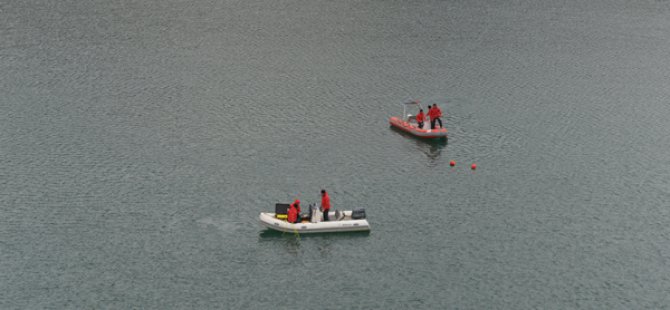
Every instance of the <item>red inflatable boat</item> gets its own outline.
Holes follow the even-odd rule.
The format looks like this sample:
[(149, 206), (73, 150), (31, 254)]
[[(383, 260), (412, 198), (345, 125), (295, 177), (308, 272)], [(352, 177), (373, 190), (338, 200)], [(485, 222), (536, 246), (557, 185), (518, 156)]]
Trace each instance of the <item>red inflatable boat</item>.
[(403, 104), (403, 114), (404, 118), (396, 117), (391, 117), (389, 120), (390, 125), (393, 127), (411, 134), (417, 137), (429, 139), (442, 138), (447, 138), (447, 128), (442, 128), (430, 129), (430, 123), (427, 119), (424, 123), (422, 128), (419, 128), (415, 115), (407, 114), (407, 107), (413, 107), (422, 108), (418, 101), (411, 101)]

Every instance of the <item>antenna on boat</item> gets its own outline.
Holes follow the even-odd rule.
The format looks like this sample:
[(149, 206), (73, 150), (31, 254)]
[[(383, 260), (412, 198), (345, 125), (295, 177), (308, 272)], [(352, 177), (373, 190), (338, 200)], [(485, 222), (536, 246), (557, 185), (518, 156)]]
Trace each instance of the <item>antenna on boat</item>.
[(405, 120), (409, 117), (408, 116), (406, 110), (407, 106), (415, 104), (419, 106), (420, 109), (422, 109), (422, 107), (419, 100), (409, 99), (410, 100), (406, 100), (403, 104), (403, 110), (402, 119)]
[(403, 121), (407, 119), (407, 114), (406, 110), (407, 106), (413, 103), (415, 101), (411, 99), (410, 99), (403, 101), (403, 108), (402, 119)]

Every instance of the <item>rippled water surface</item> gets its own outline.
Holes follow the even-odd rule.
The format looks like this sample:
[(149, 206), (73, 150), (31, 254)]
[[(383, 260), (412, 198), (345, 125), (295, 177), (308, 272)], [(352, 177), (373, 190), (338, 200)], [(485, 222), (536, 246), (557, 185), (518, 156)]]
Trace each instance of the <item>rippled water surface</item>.
[[(291, 1), (97, 1), (0, 1), (0, 308), (136, 308), (303, 309), (583, 308), (624, 309), (670, 308), (670, 1)], [(298, 197), (305, 202), (317, 202), (320, 188), (330, 190), (334, 209), (366, 208), (372, 233), (301, 236), (264, 231), (257, 223), (258, 213)], [(411, 98), (442, 106), (450, 136), (448, 143), (419, 141), (389, 128), (388, 117), (402, 113), (401, 102)]]

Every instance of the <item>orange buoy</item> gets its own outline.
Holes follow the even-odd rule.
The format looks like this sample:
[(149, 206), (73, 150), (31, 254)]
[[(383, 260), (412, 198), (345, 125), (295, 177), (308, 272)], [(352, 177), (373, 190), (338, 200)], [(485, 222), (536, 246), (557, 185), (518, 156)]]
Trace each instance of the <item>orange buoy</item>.
[(453, 160), (450, 161), (450, 166), (453, 166), (451, 167), (455, 166), (456, 162)]
[(473, 163), (471, 166), (471, 169), (474, 170), (477, 168), (477, 165)]

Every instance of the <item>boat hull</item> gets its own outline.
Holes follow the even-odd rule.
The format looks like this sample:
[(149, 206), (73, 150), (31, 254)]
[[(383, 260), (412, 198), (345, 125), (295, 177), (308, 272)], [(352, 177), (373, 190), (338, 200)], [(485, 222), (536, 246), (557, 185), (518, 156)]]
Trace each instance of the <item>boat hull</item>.
[[(290, 223), (284, 220), (278, 219), (275, 217), (275, 213), (270, 213), (262, 212), (259, 217), (260, 224), (267, 228), (283, 232), (298, 233), (302, 234), (307, 233), (319, 233), (342, 232), (368, 231), (370, 230), (370, 226), (366, 219), (362, 219), (354, 220), (350, 219), (351, 211), (343, 211), (345, 215), (348, 219), (337, 221), (330, 221), (314, 223), (309, 222), (299, 223)], [(334, 212), (330, 212), (330, 217), (334, 219)]]
[[(401, 119), (397, 117), (392, 117), (388, 120), (391, 126), (420, 138), (431, 139), (447, 138), (447, 129), (443, 128), (435, 129), (427, 129), (419, 128), (415, 125)], [(424, 124), (425, 128), (428, 124)]]

